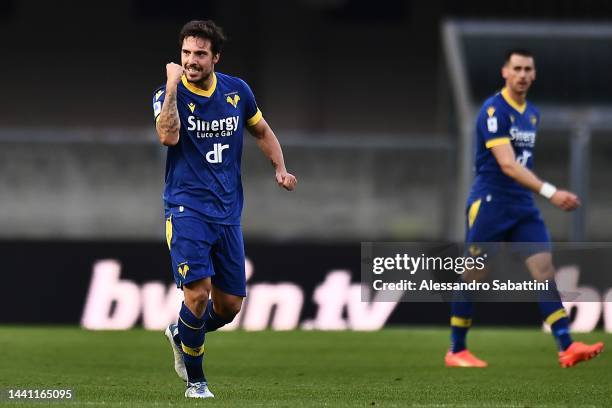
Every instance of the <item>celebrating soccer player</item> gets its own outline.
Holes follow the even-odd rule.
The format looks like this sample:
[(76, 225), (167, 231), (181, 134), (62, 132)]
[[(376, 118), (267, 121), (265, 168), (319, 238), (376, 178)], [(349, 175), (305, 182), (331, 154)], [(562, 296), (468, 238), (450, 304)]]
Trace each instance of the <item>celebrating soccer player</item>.
[[(526, 266), (534, 278), (540, 281), (550, 280), (552, 288), (539, 302), (542, 318), (550, 326), (559, 348), (558, 356), (561, 367), (569, 367), (598, 355), (603, 350), (603, 342), (592, 345), (572, 341), (569, 331), (569, 320), (554, 282), (554, 270), (550, 249), (550, 237), (533, 199), (532, 192), (539, 193), (560, 209), (567, 211), (575, 210), (580, 204), (579, 198), (571, 192), (559, 189), (547, 182), (540, 180), (532, 171), (537, 128), (540, 118), (538, 110), (526, 100), (526, 95), (536, 76), (534, 56), (526, 50), (512, 50), (507, 55), (501, 72), (506, 84), (500, 92), (485, 101), (477, 117), (476, 132), (476, 177), (467, 202), (466, 243), (511, 241), (539, 243), (525, 259)], [(475, 357), (466, 347), (466, 335), (471, 325), (474, 306), (467, 298), (455, 298), (451, 307), (451, 348), (445, 356), (445, 365), (455, 367), (486, 367), (488, 363)]]
[(245, 258), (240, 220), (243, 203), (243, 194), (241, 182), (241, 158), (243, 142), (243, 130), (245, 126), (255, 138), (258, 146), (274, 165), (277, 184), (289, 191), (295, 190), (297, 179), (286, 170), (281, 147), (274, 133), (262, 116), (251, 90), (243, 80), (214, 71), (225, 39), (222, 29), (211, 21), (190, 21), (180, 31), (181, 65), (169, 62), (166, 66), (167, 80), (165, 85), (156, 90), (153, 97), (153, 109), (160, 143), (168, 147), (165, 175), (164, 203), (167, 242), (170, 252), (175, 282), (184, 292), (184, 301), (179, 313), (178, 324), (172, 324), (165, 330), (174, 354), (176, 373), (188, 384), (184, 396), (192, 398), (212, 398), (203, 369), (204, 340), (206, 333), (214, 331), (233, 320), (239, 311), (246, 293)]

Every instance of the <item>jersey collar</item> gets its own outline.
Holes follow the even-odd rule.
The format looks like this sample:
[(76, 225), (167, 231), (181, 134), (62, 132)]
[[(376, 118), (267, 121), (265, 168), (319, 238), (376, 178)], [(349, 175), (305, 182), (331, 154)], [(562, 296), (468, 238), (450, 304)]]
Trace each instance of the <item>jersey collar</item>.
[(510, 97), (509, 93), (507, 88), (504, 87), (501, 92), (501, 94), (504, 100), (513, 108), (517, 111), (522, 114), (525, 112), (527, 106), (527, 102), (523, 103), (524, 104), (519, 104), (514, 100)]
[(184, 74), (181, 79), (183, 85), (191, 92), (201, 96), (210, 97), (214, 92), (216, 88), (217, 82), (217, 78), (214, 72), (212, 74), (213, 78), (211, 87), (207, 90), (205, 90), (198, 88), (193, 85), (187, 80)]

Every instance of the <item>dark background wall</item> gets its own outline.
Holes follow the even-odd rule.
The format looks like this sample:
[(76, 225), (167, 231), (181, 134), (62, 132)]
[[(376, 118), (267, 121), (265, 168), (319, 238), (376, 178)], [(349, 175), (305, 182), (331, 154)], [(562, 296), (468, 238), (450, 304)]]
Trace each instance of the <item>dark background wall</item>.
[(230, 38), (218, 70), (243, 77), (252, 84), (264, 113), (277, 128), (328, 131), (402, 133), (406, 131), (440, 132), (449, 130), (450, 103), (440, 44), (439, 25), (443, 19), (454, 17), (595, 20), (609, 19), (612, 15), (612, 4), (605, 1), (514, 1), (501, 8), (498, 3), (381, 0), (374, 3), (361, 0), (244, 1), (240, 2), (208, 1), (146, 1), (142, 0), (82, 2), (63, 0), (52, 2), (5, 0), (0, 5), (0, 46), (2, 50), (1, 81), (4, 99), (0, 120), (4, 125), (55, 126), (142, 126), (151, 120), (149, 101), (151, 91), (165, 79), (165, 62), (178, 59), (177, 33), (184, 22), (197, 18), (212, 18), (225, 28)]

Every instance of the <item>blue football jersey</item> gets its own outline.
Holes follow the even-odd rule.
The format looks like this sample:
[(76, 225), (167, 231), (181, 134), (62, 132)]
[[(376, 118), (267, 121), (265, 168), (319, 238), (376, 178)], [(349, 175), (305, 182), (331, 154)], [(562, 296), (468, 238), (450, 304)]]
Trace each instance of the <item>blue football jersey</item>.
[(503, 90), (485, 101), (477, 116), (476, 131), (476, 137), (475, 178), (470, 196), (469, 201), (487, 194), (494, 194), (498, 200), (507, 201), (532, 202), (534, 198), (532, 192), (504, 174), (490, 149), (495, 146), (503, 144), (512, 144), (518, 163), (530, 169), (533, 167), (536, 132), (540, 117), (538, 110), (530, 103), (519, 105), (507, 95), (507, 90)]
[[(262, 116), (250, 87), (241, 79), (220, 73), (213, 73), (213, 83), (210, 89), (205, 91), (195, 87), (183, 77), (177, 88), (177, 105), (180, 121), (180, 138), (177, 145), (168, 147), (167, 153), (163, 199), (166, 207), (184, 206), (197, 212), (208, 222), (239, 226), (243, 203), (243, 195), (241, 179), (241, 161), (243, 141), (243, 132), (246, 125), (252, 126), (259, 122)], [(155, 91), (153, 98), (154, 115), (157, 122), (165, 97), (165, 85)]]

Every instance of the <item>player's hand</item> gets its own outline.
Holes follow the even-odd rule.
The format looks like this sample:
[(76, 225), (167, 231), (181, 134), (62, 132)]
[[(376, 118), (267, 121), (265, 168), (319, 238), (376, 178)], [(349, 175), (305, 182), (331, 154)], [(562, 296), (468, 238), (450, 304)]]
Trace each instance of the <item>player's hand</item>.
[(574, 193), (564, 190), (557, 190), (550, 200), (552, 204), (561, 209), (565, 211), (573, 211), (581, 205), (580, 199)]
[(293, 175), (284, 170), (277, 171), (276, 172), (276, 179), (279, 186), (284, 188), (289, 191), (293, 191), (295, 189), (297, 182), (297, 178)]
[(181, 79), (184, 70), (182, 66), (175, 63), (169, 63), (166, 65), (167, 79), (168, 83), (176, 85), (181, 81)]

